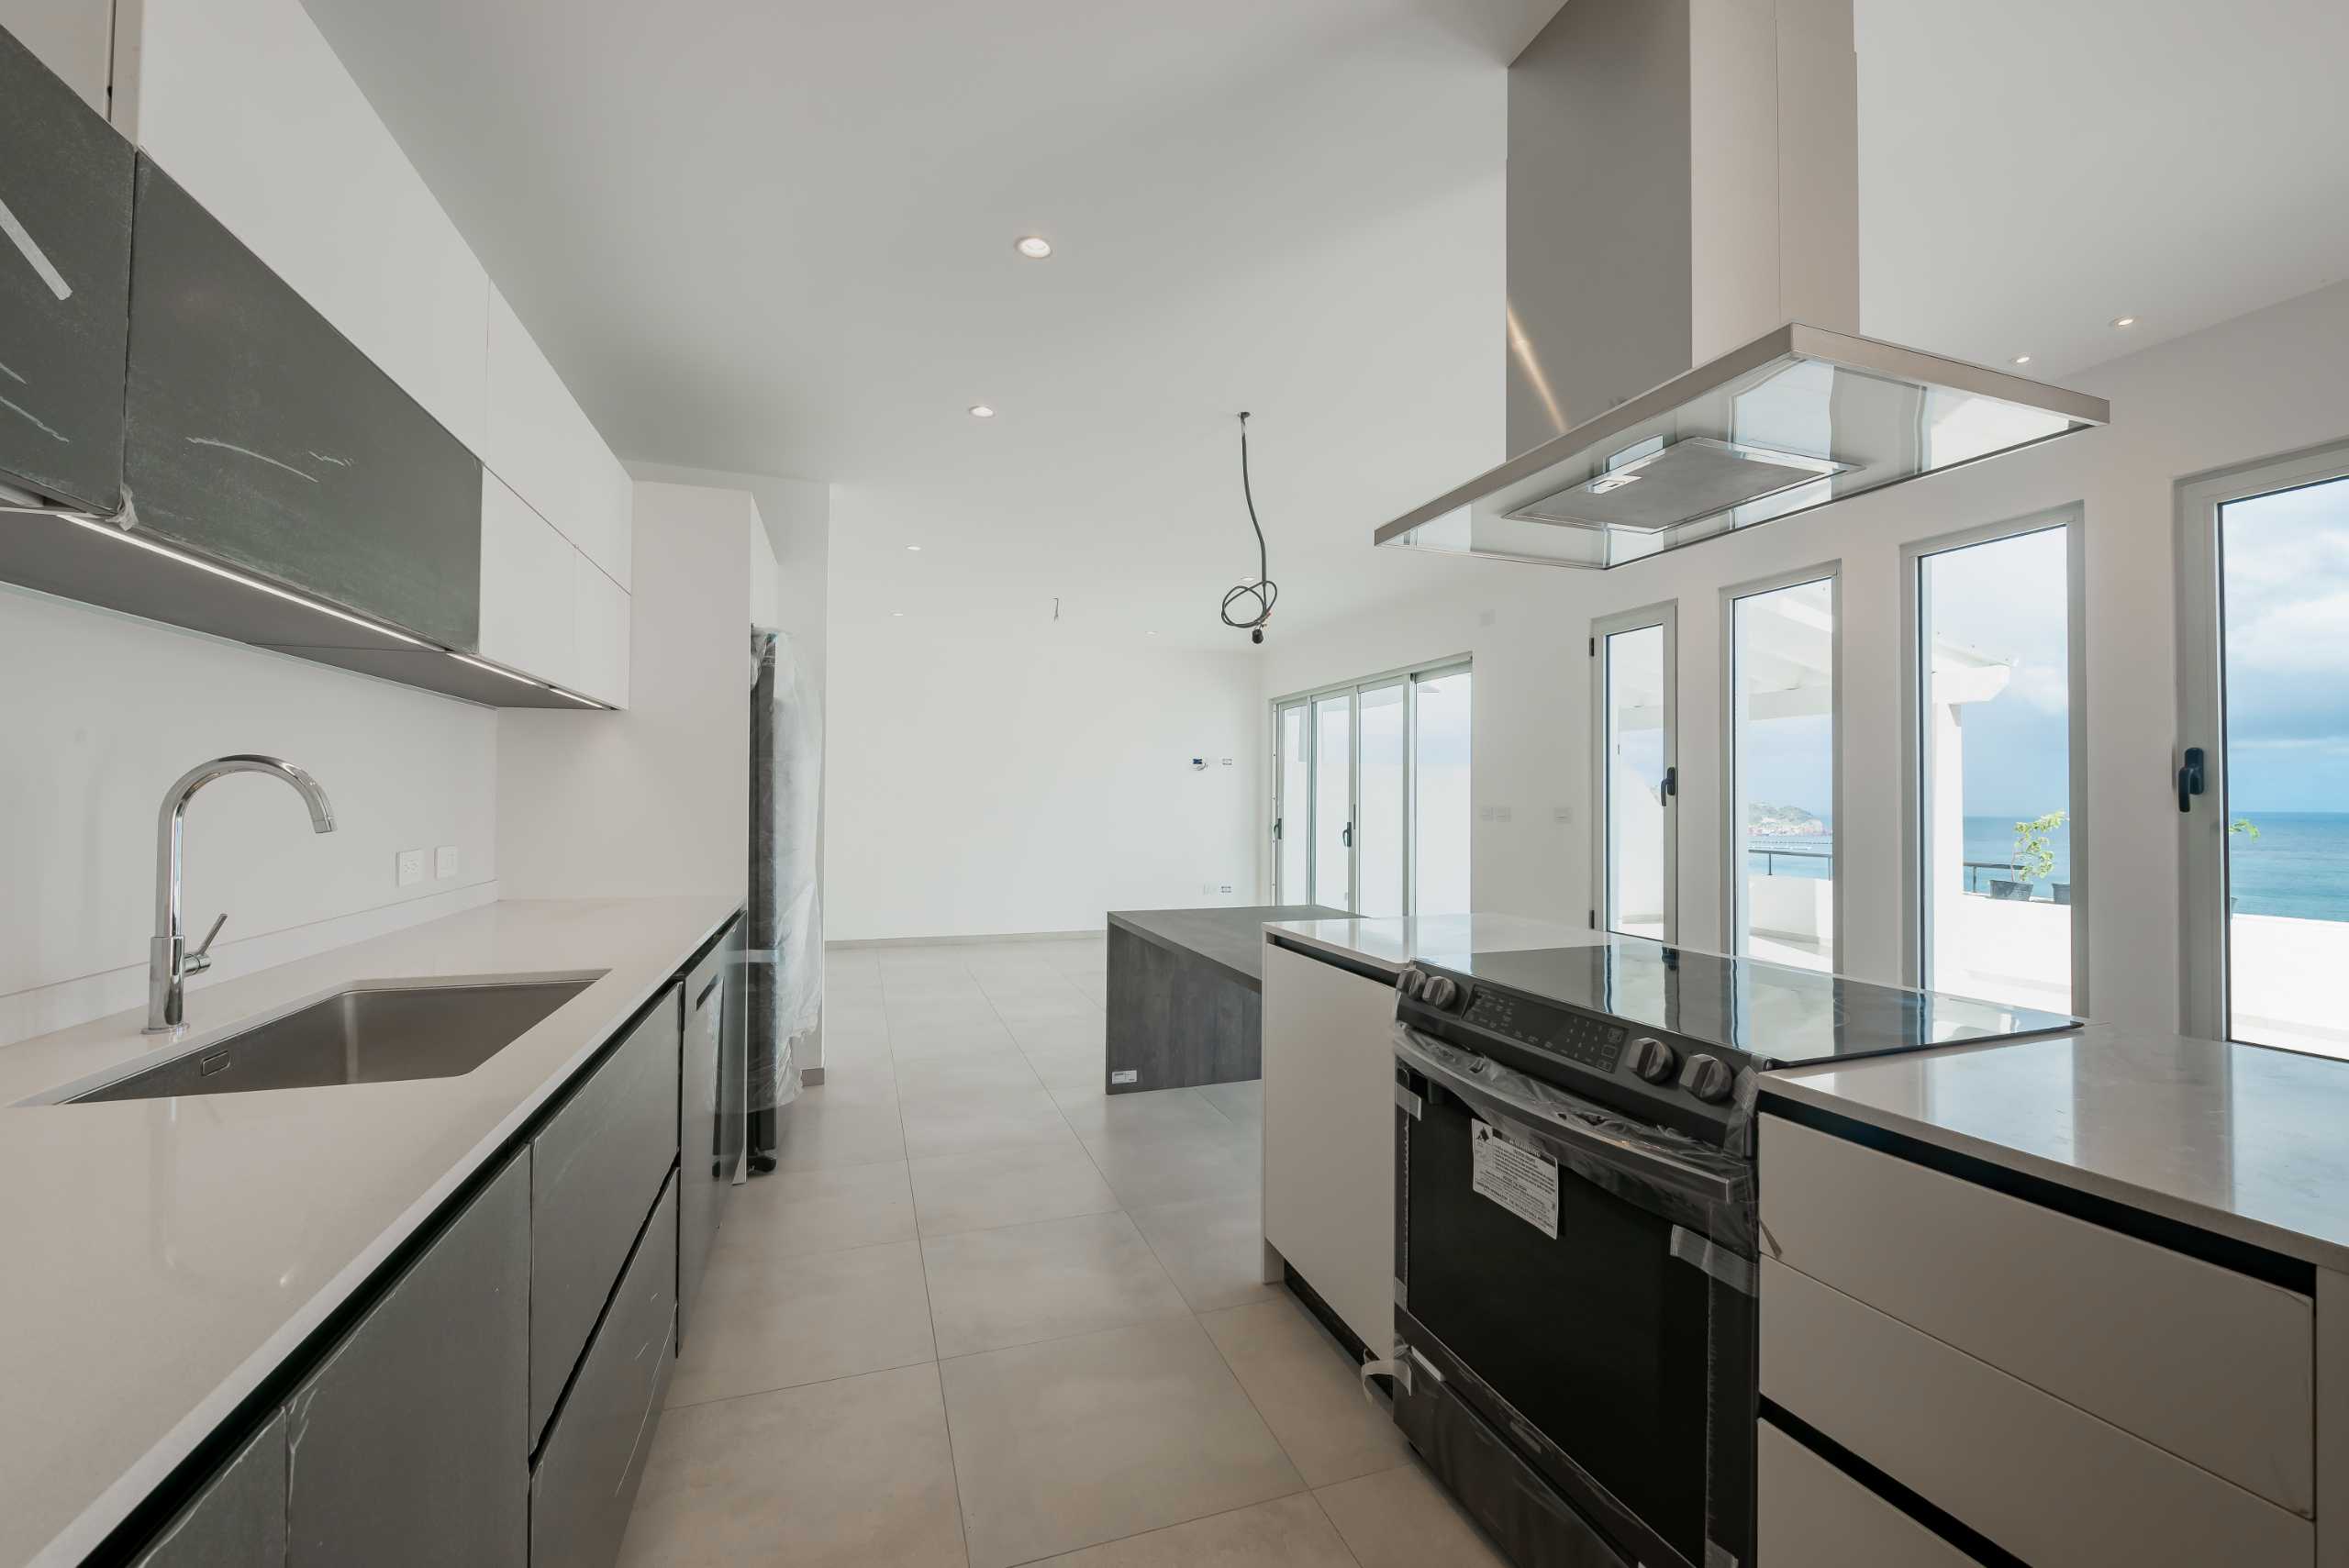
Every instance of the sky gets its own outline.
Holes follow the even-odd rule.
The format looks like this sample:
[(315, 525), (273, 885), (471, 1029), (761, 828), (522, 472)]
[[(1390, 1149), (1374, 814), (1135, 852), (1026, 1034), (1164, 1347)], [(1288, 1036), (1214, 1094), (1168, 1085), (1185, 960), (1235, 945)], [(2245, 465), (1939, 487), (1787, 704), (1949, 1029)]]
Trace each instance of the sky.
[(2239, 815), (2276, 812), (2349, 812), (2349, 479), (2230, 504), (2222, 509), (2229, 809)]

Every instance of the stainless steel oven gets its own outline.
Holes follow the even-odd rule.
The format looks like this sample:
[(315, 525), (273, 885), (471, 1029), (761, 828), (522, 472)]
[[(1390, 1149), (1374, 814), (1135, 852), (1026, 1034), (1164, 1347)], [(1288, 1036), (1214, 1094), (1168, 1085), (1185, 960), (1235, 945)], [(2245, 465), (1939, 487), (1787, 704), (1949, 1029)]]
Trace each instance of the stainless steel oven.
[(1557, 1083), (1413, 1029), (1397, 1029), (1396, 1418), (1421, 1453), (1520, 1568), (1727, 1568), (1752, 1559), (1756, 1320), (1753, 1290), (1753, 1162), (1569, 1091)]

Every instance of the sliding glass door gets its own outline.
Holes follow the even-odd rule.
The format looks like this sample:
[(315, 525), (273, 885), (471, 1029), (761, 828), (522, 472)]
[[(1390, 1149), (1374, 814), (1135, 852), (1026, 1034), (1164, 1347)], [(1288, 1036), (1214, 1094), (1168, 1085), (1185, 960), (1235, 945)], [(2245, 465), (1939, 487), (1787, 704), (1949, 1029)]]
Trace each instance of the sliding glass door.
[(1278, 904), (1311, 903), (1375, 917), (1467, 908), (1469, 671), (1464, 663), (1393, 673), (1274, 704), (1274, 890)]
[(1283, 904), (1308, 902), (1312, 810), (1310, 740), (1308, 727), (1308, 705), (1301, 699), (1279, 705), (1275, 710), (1275, 902)]
[(1730, 760), (1724, 840), (1728, 846), (1725, 946), (1734, 953), (1831, 972), (1838, 953), (1840, 864), (1837, 853), (1840, 655), (1837, 572), (1831, 566), (1725, 591), (1725, 742)]
[(2338, 979), (2349, 963), (2349, 449), (2334, 449), (2187, 486), (2180, 495), (2181, 724), (2174, 780), (2183, 834), (2185, 1031), (2349, 1058), (2349, 1022), (2338, 1002)]
[(1908, 706), (1911, 748), (1909, 805), (1917, 851), (1907, 886), (1916, 974), (1927, 989), (2019, 1002), (2058, 1012), (2085, 1010), (2086, 907), (2080, 706), (2081, 539), (2076, 513), (1981, 529), (1907, 548)]
[(1356, 699), (1358, 772), (1355, 811), (1358, 890), (1355, 911), (1368, 917), (1398, 917), (1406, 910), (1407, 683), (1400, 681), (1359, 689)]
[(1409, 908), (1413, 914), (1461, 914), (1470, 911), (1471, 813), (1472, 670), (1464, 663), (1415, 673), (1410, 686), (1412, 828), (1408, 859)]
[(1610, 617), (1595, 623), (1590, 639), (1596, 722), (1594, 818), (1600, 895), (1593, 923), (1607, 931), (1676, 940), (1677, 773), (1676, 768), (1676, 606), (1666, 605)]
[(1353, 798), (1353, 694), (1345, 692), (1317, 698), (1312, 706), (1315, 746), (1314, 823), (1312, 843), (1312, 903), (1338, 909), (1353, 909), (1353, 851), (1354, 838)]

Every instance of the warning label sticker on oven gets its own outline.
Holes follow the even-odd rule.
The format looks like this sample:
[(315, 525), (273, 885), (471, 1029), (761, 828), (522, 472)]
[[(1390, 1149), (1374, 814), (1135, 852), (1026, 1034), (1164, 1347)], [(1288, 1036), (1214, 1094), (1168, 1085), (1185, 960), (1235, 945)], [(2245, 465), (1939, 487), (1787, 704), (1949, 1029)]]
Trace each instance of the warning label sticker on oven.
[(1478, 1120), (1472, 1128), (1473, 1189), (1532, 1225), (1554, 1240), (1558, 1236), (1559, 1181), (1557, 1162), (1509, 1141), (1498, 1129)]

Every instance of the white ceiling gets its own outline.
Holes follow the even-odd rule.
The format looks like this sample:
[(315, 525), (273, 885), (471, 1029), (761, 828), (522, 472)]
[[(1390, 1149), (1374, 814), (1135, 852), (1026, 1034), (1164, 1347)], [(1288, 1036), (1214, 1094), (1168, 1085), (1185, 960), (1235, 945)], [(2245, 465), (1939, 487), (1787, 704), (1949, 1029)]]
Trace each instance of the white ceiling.
[[(2341, 78), (2349, 52), (2349, 5), (2336, 0), (1855, 0), (1855, 40), (1859, 54), (1863, 325), (1869, 334), (2000, 367), (2029, 352), (2025, 373), (2049, 379), (2349, 277), (2349, 97)], [(2125, 332), (2110, 324), (2123, 314), (2140, 318)]]
[[(589, 0), (306, 0), (319, 23), (608, 439), (624, 457), (832, 480), (835, 614), (963, 631), (1046, 625), (1058, 596), (1068, 635), (1237, 647), (1214, 618), (1222, 591), (1256, 570), (1236, 476), (1231, 412), (1252, 409), (1257, 495), (1283, 595), (1275, 637), (1441, 578), (1513, 568), (1370, 550), (1370, 528), (1500, 458), (1504, 64), (1554, 6), (1545, 0), (997, 0), (997, 4)], [(2053, 375), (2309, 289), (2349, 271), (2349, 116), (2329, 76), (2349, 51), (2349, 7), (2333, 1), (1860, 0), (1865, 329), (1902, 342)], [(1011, 241), (1037, 231), (1060, 247), (1050, 261), (1019, 261)], [(2123, 339), (2106, 324), (2126, 310), (2144, 321)]]

